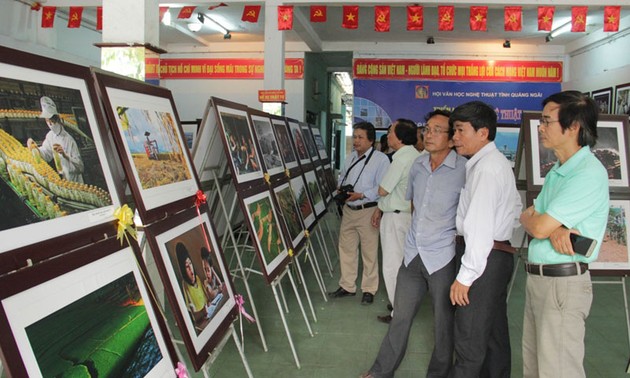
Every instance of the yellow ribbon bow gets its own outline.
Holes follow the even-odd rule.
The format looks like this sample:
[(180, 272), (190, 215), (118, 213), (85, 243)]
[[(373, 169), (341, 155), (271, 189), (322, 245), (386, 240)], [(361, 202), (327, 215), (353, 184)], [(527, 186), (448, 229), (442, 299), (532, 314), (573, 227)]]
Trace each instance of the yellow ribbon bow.
[(137, 233), (136, 229), (132, 227), (133, 223), (133, 212), (125, 203), (122, 207), (117, 208), (114, 212), (114, 217), (118, 220), (117, 231), (117, 239), (121, 241), (121, 246), (123, 242), (122, 239), (124, 237), (128, 244), (129, 242), (127, 232), (135, 240), (137, 240)]

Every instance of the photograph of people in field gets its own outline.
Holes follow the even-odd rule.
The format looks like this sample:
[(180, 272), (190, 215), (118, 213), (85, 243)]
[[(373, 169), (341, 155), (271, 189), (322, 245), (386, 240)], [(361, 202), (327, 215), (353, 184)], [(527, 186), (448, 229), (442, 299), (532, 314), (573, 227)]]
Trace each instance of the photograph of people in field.
[(221, 121), (224, 129), (225, 136), (229, 149), (229, 154), (231, 159), (237, 176), (245, 175), (262, 171), (257, 152), (249, 126), (248, 120), (245, 115), (235, 114), (224, 112), (220, 112)]
[(184, 155), (185, 151), (180, 139), (177, 129), (177, 125), (172, 114), (158, 111), (118, 106), (116, 110), (119, 118), (123, 136), (139, 178), (140, 184), (144, 190), (189, 180), (192, 176)]
[(303, 233), (303, 228), (298, 209), (291, 189), (289, 183), (286, 183), (274, 189), (276, 196), (277, 202), (279, 206), (286, 223), (289, 234), (295, 245), (300, 240)]
[(610, 206), (607, 225), (603, 240), (601, 249), (598, 256), (597, 263), (628, 263), (628, 246), (627, 209), (628, 205), (627, 201), (616, 201), (612, 200)]

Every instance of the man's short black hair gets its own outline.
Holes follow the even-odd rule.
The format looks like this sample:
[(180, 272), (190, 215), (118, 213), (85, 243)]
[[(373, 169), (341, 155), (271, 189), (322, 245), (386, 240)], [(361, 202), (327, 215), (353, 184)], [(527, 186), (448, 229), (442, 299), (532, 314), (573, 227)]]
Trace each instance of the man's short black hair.
[(416, 124), (412, 121), (408, 119), (404, 119), (400, 118), (402, 119), (398, 119), (393, 123), (397, 125), (395, 126), (394, 132), (397, 138), (405, 145), (415, 145), (417, 142), (417, 128)]
[(353, 127), (353, 129), (361, 129), (366, 131), (367, 136), (368, 140), (372, 142), (373, 145), (376, 137), (375, 129), (372, 123), (364, 121), (362, 122), (356, 123)]
[(571, 90), (555, 93), (544, 99), (542, 103), (543, 107), (550, 102), (559, 104), (558, 119), (563, 131), (577, 123), (580, 127), (578, 138), (578, 144), (581, 146), (588, 146), (593, 147), (597, 140), (597, 125), (599, 109), (596, 102), (591, 98), (578, 91)]
[(465, 122), (469, 122), (476, 131), (482, 128), (488, 128), (488, 140), (493, 141), (496, 135), (497, 119), (496, 113), (492, 107), (481, 101), (472, 101), (458, 106), (454, 109), (449, 118), (449, 125), (452, 130), (456, 121)]

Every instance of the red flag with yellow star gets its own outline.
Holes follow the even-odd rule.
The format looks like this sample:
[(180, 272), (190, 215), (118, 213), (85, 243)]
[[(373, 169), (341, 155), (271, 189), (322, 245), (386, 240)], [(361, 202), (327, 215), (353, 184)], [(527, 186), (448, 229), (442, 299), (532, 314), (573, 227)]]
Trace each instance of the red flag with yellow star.
[(196, 7), (197, 6), (186, 6), (182, 7), (177, 17), (179, 19), (187, 19), (191, 17)]
[(42, 8), (42, 16), (41, 27), (44, 28), (52, 28), (54, 24), (55, 15), (56, 11), (56, 7), (52, 6), (45, 6), (43, 7)]
[(454, 26), (454, 6), (438, 6), (438, 31), (452, 31)]
[(343, 6), (343, 14), (342, 27), (348, 29), (358, 29), (358, 14), (359, 6)]
[(380, 32), (389, 32), (390, 28), (390, 6), (374, 6), (374, 27), (375, 31)]
[(414, 30), (423, 30), (423, 6), (407, 6), (407, 30), (411, 31)]
[(504, 9), (504, 31), (522, 31), (522, 6), (505, 6)]
[(586, 6), (573, 6), (571, 10), (572, 17), (571, 22), (571, 32), (585, 32), (586, 26), (587, 13), (588, 7)]
[(245, 5), (244, 8), (241, 20), (246, 22), (257, 23), (260, 14), (261, 6), (259, 5)]
[(604, 6), (604, 27), (603, 32), (615, 32), (619, 31), (620, 6)]
[(102, 30), (103, 24), (103, 11), (102, 6), (98, 6), (100, 7), (97, 7), (97, 19), (96, 30)]
[(293, 22), (293, 5), (287, 6), (278, 6), (278, 30), (292, 30)]
[(555, 6), (538, 6), (538, 31), (551, 31), (552, 27), (555, 10)]
[(159, 7), (159, 17), (160, 23), (163, 20), (164, 16), (169, 9), (169, 7), (167, 6), (162, 6), (164, 7)]
[(470, 29), (473, 31), (487, 31), (487, 18), (488, 6), (470, 6), (470, 17), (469, 21), (470, 25)]
[(83, 7), (70, 7), (69, 10), (68, 19), (68, 23), (67, 27), (70, 28), (79, 28), (81, 24), (82, 15), (83, 9)]
[(313, 22), (326, 22), (327, 18), (327, 8), (326, 6), (318, 5), (312, 5), (310, 8), (310, 21)]

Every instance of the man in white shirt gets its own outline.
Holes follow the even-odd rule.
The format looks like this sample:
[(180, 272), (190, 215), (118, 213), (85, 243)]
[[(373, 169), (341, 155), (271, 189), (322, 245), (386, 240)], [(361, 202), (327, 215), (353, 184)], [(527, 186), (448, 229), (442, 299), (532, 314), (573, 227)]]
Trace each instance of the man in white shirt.
[(474, 101), (458, 106), (450, 115), (449, 122), (455, 131), (453, 141), (458, 154), (469, 157), (466, 167), (466, 184), (461, 193), (456, 218), (458, 253), (461, 258), (461, 265), (450, 291), (451, 303), (457, 305), (455, 319), (455, 362), (450, 377), (509, 377), (511, 370), (511, 355), (507, 317), (507, 288), (514, 265), (513, 249), (508, 243), (517, 222), (522, 206), (515, 184), (515, 180), (510, 163), (496, 147), (493, 141), (495, 137), (497, 116), (493, 108), (480, 101)]

